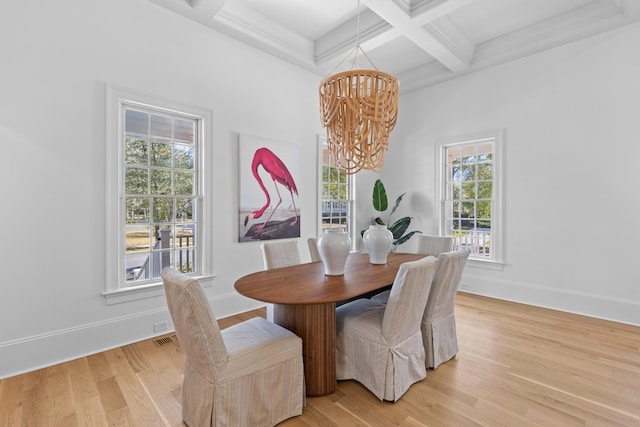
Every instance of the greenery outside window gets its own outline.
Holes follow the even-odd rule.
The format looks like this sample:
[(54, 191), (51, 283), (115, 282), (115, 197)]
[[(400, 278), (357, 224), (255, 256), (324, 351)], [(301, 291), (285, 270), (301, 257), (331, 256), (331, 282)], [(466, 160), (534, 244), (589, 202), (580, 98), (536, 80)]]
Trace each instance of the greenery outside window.
[(320, 177), (321, 187), (320, 210), (320, 219), (319, 232), (323, 233), (326, 228), (341, 228), (350, 234), (352, 242), (352, 250), (355, 250), (356, 237), (355, 234), (355, 208), (354, 210), (355, 179), (354, 175), (345, 174), (345, 171), (334, 166), (332, 157), (327, 147), (326, 137), (320, 137)]
[(124, 201), (126, 213), (124, 254), (125, 264), (123, 283), (128, 286), (158, 280), (162, 268), (172, 265), (184, 273), (198, 272), (199, 252), (196, 237), (198, 226), (198, 201), (196, 197), (198, 168), (196, 143), (198, 120), (185, 115), (169, 114), (154, 109), (124, 105), (124, 131), (122, 136), (124, 157)]
[(440, 152), (439, 178), (440, 182), (440, 222), (441, 234), (454, 237), (454, 249), (467, 248), (471, 253), (469, 259), (501, 263), (503, 254), (501, 206), (501, 161), (502, 131), (492, 131), (479, 134), (442, 140), (437, 145)]
[(172, 266), (185, 273), (202, 277), (211, 271), (204, 255), (210, 251), (210, 243), (205, 240), (205, 219), (210, 213), (208, 207), (210, 197), (204, 198), (204, 136), (209, 113), (195, 109), (122, 91), (110, 89), (110, 132), (107, 139), (108, 155), (108, 195), (111, 215), (108, 219), (108, 280), (105, 295), (120, 294), (124, 291), (161, 287), (160, 271), (165, 267)]

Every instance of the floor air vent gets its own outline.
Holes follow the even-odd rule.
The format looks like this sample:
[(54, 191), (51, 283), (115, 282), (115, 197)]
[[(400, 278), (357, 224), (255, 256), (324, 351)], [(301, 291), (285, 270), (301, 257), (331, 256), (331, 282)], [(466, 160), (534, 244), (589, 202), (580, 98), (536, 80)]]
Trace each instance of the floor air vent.
[(171, 336), (166, 336), (155, 339), (154, 342), (157, 346), (162, 346), (173, 343), (177, 342), (177, 338), (176, 335), (169, 335)]

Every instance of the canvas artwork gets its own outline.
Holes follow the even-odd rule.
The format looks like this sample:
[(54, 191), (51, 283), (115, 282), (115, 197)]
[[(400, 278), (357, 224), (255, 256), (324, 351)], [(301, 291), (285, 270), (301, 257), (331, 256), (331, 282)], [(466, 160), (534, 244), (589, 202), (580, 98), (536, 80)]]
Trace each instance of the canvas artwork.
[(300, 237), (300, 211), (298, 207), (298, 188), (296, 182), (298, 178), (298, 147), (293, 144), (247, 135), (240, 135), (239, 146), (239, 242)]

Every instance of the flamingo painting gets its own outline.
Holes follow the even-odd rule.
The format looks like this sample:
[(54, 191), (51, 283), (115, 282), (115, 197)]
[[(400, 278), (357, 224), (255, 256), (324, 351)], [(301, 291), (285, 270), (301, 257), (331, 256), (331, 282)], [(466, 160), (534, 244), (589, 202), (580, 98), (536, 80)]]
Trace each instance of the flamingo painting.
[(294, 195), (298, 195), (298, 191), (294, 179), (283, 161), (268, 148), (262, 147), (256, 150), (252, 161), (251, 170), (252, 173), (266, 197), (266, 202), (261, 208), (252, 212), (245, 217), (244, 224), (247, 225), (251, 220), (261, 218), (271, 204), (271, 198), (269, 192), (266, 188), (258, 172), (260, 165), (268, 173), (273, 181), (278, 197), (277, 202), (264, 222), (255, 226), (255, 230), (261, 230), (265, 227), (283, 201), (279, 191), (279, 185), (283, 186), (289, 191), (295, 214), (295, 219), (288, 224), (290, 227), (294, 226), (298, 223), (299, 217), (298, 211), (295, 204)]

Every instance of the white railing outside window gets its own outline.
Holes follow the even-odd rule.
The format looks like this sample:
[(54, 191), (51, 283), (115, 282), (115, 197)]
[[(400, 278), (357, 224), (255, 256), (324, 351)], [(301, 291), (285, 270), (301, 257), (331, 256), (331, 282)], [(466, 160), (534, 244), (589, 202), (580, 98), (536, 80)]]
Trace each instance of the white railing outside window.
[(503, 255), (501, 204), (501, 162), (502, 131), (492, 131), (474, 135), (440, 140), (437, 145), (440, 161), (439, 167), (440, 201), (440, 233), (454, 238), (454, 249), (466, 249), (470, 251), (470, 259), (501, 263)]
[(107, 87), (107, 218), (106, 236), (107, 246), (107, 280), (104, 294), (109, 304), (156, 295), (161, 292), (162, 284), (160, 273), (163, 268), (171, 266), (185, 273), (207, 280), (212, 278), (211, 239), (206, 238), (211, 230), (206, 219), (211, 218), (212, 200), (211, 185), (203, 186), (204, 182), (211, 182), (212, 151), (207, 143), (211, 134), (211, 112), (197, 108), (120, 89)]

